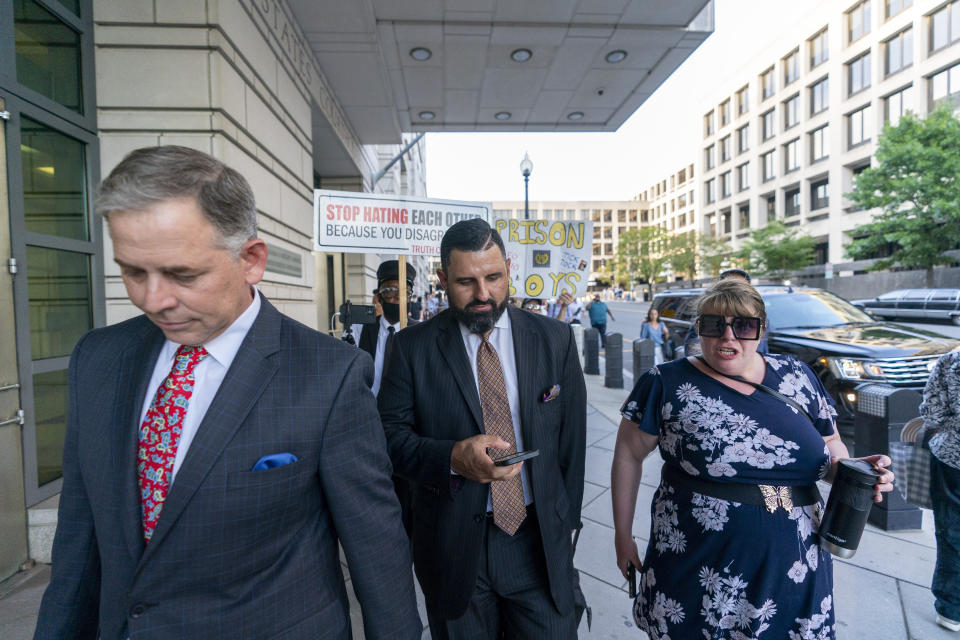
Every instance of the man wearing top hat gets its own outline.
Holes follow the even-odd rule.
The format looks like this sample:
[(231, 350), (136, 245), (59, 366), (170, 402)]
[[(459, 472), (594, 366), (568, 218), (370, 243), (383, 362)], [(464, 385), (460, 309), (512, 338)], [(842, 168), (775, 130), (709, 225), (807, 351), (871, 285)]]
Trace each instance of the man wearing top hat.
[[(393, 335), (400, 330), (400, 316), (399, 265), (398, 260), (388, 260), (380, 264), (377, 270), (377, 288), (374, 292), (374, 300), (382, 310), (382, 314), (377, 316), (377, 325), (366, 325), (356, 324), (351, 327), (357, 346), (369, 353), (374, 360), (375, 374), (372, 389), (375, 395), (379, 392), (385, 363), (389, 359)], [(411, 264), (406, 264), (406, 295), (409, 297), (414, 285), (416, 273)], [(408, 325), (416, 322), (408, 320)]]

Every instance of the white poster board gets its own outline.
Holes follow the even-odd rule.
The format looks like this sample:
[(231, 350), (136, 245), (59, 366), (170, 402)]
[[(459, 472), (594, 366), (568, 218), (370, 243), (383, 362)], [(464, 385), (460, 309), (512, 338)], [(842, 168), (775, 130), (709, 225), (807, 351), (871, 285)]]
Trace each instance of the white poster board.
[(510, 295), (522, 298), (554, 298), (566, 291), (577, 297), (586, 295), (590, 271), (593, 239), (593, 221), (563, 221), (498, 219), (493, 222), (493, 226), (501, 235), (505, 244), (507, 257), (511, 262), (511, 278)]
[(314, 202), (315, 216), (314, 250), (356, 253), (389, 253), (401, 255), (439, 256), (441, 239), (448, 228), (459, 221), (472, 218), (490, 219), (490, 204), (483, 203), (411, 197), (388, 194), (378, 194), (325, 190), (315, 190)]

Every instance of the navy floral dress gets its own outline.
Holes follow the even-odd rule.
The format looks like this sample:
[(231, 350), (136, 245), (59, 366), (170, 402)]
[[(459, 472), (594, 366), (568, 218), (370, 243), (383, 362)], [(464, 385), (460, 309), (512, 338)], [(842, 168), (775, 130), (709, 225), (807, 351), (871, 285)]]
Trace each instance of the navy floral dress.
[[(822, 505), (778, 509), (772, 514), (763, 506), (728, 502), (661, 482), (651, 506), (651, 531), (634, 607), (635, 622), (654, 640), (743, 640), (757, 638), (773, 640), (834, 639), (833, 583), (831, 557), (818, 546), (816, 536)], [(763, 384), (798, 402), (815, 418), (815, 425), (795, 408), (764, 392), (743, 394), (711, 378), (683, 359), (656, 366), (640, 378), (622, 409), (622, 415), (648, 433), (659, 436), (659, 450), (665, 462), (705, 481), (775, 485), (810, 485), (827, 473), (830, 457), (822, 437), (833, 433), (836, 413), (825, 389), (807, 366), (789, 355), (765, 355), (766, 369)]]

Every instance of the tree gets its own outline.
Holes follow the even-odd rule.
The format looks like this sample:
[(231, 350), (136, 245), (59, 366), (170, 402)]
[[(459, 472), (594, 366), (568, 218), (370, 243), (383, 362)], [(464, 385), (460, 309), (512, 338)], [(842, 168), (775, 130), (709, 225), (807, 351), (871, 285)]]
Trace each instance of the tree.
[(695, 278), (695, 274), (697, 259), (697, 234), (694, 230), (688, 232), (672, 235), (668, 244), (669, 261), (672, 268), (675, 273), (685, 276), (691, 280)]
[(701, 271), (708, 275), (715, 275), (719, 273), (725, 262), (728, 262), (732, 254), (732, 249), (728, 243), (712, 235), (700, 235), (700, 241), (699, 258), (701, 267)]
[(758, 274), (781, 278), (793, 271), (812, 264), (814, 259), (815, 242), (811, 237), (799, 234), (795, 229), (788, 227), (780, 220), (771, 220), (763, 227), (752, 231), (749, 238), (735, 255), (746, 260), (748, 270)]
[(658, 224), (638, 229), (632, 229), (620, 234), (615, 259), (615, 272), (623, 275), (627, 280), (638, 279), (647, 281), (651, 299), (654, 292), (655, 282), (660, 275), (669, 258), (667, 251), (669, 238), (664, 230)]
[(856, 259), (872, 258), (883, 249), (893, 246), (892, 254), (873, 263), (871, 270), (885, 269), (895, 264), (907, 268), (925, 269), (927, 286), (933, 287), (933, 266), (954, 260), (944, 253), (960, 245), (960, 122), (953, 114), (953, 105), (941, 104), (923, 120), (910, 113), (904, 115), (896, 127), (887, 126), (879, 138), (875, 166), (860, 173), (848, 198), (861, 207), (881, 210), (870, 222), (851, 231), (850, 235), (855, 238), (846, 248), (846, 256)]

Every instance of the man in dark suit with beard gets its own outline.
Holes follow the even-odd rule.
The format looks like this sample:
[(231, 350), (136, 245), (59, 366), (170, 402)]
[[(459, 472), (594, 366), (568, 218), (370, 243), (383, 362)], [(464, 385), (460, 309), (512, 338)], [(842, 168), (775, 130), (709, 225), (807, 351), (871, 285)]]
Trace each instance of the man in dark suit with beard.
[[(579, 521), (583, 487), (585, 444), (585, 388), (573, 334), (566, 324), (507, 306), (510, 267), (500, 235), (482, 220), (474, 219), (454, 224), (442, 238), (440, 281), (451, 303), (448, 310), (397, 335), (391, 362), (380, 389), (379, 406), (395, 473), (416, 483), (412, 499), (414, 565), (425, 595), (432, 637), (437, 640), (471, 638), (575, 638), (571, 534)], [(494, 460), (521, 450), (539, 450), (539, 456), (510, 466), (496, 466)]]

